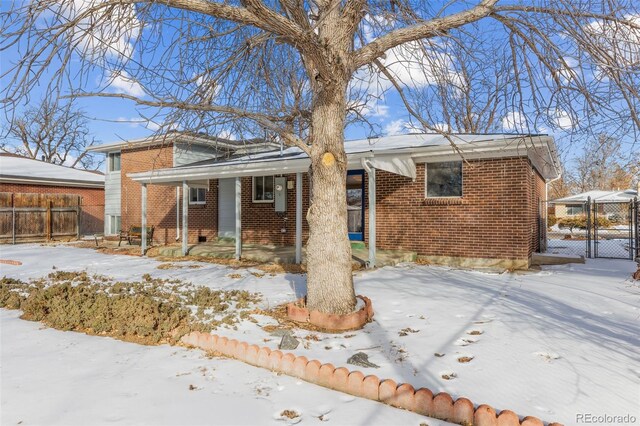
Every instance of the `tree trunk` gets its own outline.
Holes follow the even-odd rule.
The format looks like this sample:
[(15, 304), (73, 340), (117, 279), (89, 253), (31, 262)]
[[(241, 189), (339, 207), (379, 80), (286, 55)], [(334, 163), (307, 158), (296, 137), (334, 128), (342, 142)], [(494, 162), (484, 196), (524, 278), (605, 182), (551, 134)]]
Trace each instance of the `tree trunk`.
[(346, 112), (346, 82), (321, 91), (316, 98), (312, 113), (312, 120), (311, 177), (313, 196), (311, 205), (307, 215), (310, 231), (307, 247), (307, 288), (307, 307), (326, 313), (345, 314), (353, 312), (356, 302), (353, 285), (351, 261), (351, 248), (347, 230), (346, 182), (347, 162), (344, 146), (344, 127)]

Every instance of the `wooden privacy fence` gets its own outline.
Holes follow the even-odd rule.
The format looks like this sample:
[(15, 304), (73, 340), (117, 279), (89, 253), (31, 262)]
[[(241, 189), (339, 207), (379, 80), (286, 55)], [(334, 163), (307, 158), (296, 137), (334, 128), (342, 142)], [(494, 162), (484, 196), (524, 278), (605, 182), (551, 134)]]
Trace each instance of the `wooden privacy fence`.
[(46, 194), (12, 193), (2, 192), (0, 196), (0, 243), (14, 243), (24, 241), (48, 241), (58, 238), (79, 237), (80, 229), (81, 205), (81, 197), (77, 195), (61, 194)]

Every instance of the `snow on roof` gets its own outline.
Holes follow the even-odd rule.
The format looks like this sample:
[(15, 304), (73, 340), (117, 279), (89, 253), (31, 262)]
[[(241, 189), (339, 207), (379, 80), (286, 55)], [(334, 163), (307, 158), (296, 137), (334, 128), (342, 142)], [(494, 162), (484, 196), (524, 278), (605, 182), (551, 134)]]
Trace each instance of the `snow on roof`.
[(137, 139), (116, 141), (90, 147), (86, 150), (91, 152), (106, 153), (113, 152), (128, 148), (147, 146), (155, 146), (173, 143), (183, 143), (191, 145), (200, 145), (218, 147), (222, 149), (231, 149), (235, 150), (240, 148), (263, 145), (276, 148), (278, 144), (274, 142), (258, 138), (240, 140), (211, 136), (199, 133), (195, 133), (175, 131), (171, 131), (163, 134), (154, 134), (150, 136)]
[[(417, 148), (436, 147), (447, 147), (452, 144), (445, 136), (435, 134), (407, 134), (345, 141), (345, 154), (354, 154), (366, 152), (392, 151), (399, 154), (403, 150), (409, 150)], [(218, 159), (212, 159), (186, 165), (184, 167), (219, 164), (240, 164), (249, 161), (307, 158), (307, 155), (298, 147), (289, 147), (281, 151), (268, 151), (245, 155), (222, 162)], [(492, 134), (453, 134), (450, 139), (459, 147), (480, 142), (516, 140), (534, 135)]]
[(23, 183), (35, 183), (47, 185), (80, 186), (103, 187), (105, 178), (103, 174), (49, 163), (38, 160), (12, 155), (0, 155), (0, 181), (6, 182)]
[(593, 201), (598, 202), (628, 202), (638, 195), (638, 191), (630, 189), (619, 191), (591, 190), (574, 195), (553, 200), (550, 202), (558, 204), (579, 203), (585, 203), (589, 198)]
[[(414, 161), (449, 161), (462, 158), (461, 153), (467, 158), (499, 158), (513, 156), (527, 156), (545, 179), (551, 179), (559, 176), (561, 169), (552, 137), (543, 135), (495, 134), (452, 134), (449, 138), (440, 134), (410, 134), (346, 141), (344, 145), (350, 168), (362, 168), (361, 160), (365, 158), (393, 158), (415, 165)], [(160, 169), (144, 172), (133, 173), (127, 175), (135, 181), (159, 184), (178, 184), (185, 180), (191, 181), (214, 178), (264, 175), (276, 173), (290, 173), (307, 171), (309, 160), (307, 154), (297, 147), (290, 147), (281, 151), (273, 151), (254, 153), (222, 161), (217, 159), (206, 160), (170, 169)]]

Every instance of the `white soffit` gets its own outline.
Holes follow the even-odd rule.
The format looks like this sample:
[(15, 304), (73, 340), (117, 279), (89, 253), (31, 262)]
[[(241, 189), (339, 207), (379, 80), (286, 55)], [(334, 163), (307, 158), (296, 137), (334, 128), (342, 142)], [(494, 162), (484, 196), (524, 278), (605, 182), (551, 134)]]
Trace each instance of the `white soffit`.
[(396, 155), (383, 155), (381, 156), (375, 156), (367, 160), (371, 167), (381, 170), (408, 177), (415, 180), (417, 175), (415, 162), (410, 155), (404, 155), (400, 156)]

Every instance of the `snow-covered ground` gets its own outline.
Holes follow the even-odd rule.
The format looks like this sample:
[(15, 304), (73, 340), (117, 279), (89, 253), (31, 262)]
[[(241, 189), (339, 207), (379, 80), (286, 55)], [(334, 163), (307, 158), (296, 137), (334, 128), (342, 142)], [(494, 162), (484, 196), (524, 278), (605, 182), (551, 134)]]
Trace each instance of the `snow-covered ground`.
[[(495, 274), (409, 264), (356, 275), (356, 291), (371, 298), (377, 316), (362, 331), (332, 335), (299, 330), (294, 333), (302, 342), (295, 353), (343, 367), (355, 352), (365, 352), (380, 369), (355, 367), (369, 374), (470, 398), (473, 402), (574, 425), (577, 413), (632, 415), (640, 419), (640, 285), (628, 279), (635, 266), (634, 262), (596, 259), (581, 265), (556, 266), (536, 273)], [(165, 346), (145, 347), (109, 339), (44, 329), (38, 324), (18, 320), (16, 312), (2, 311), (2, 424), (83, 423), (119, 422), (123, 424), (282, 423), (275, 415), (288, 408), (302, 413), (302, 424), (316, 423), (323, 410), (332, 410), (322, 418), (333, 424), (418, 424), (425, 419), (403, 411), (333, 392), (230, 360), (204, 358), (200, 352)], [(0, 247), (0, 258), (23, 261), (23, 266), (0, 265), (3, 275), (24, 279), (40, 277), (53, 270), (86, 270), (124, 280), (139, 280), (143, 273), (165, 278), (178, 278), (214, 288), (239, 288), (264, 294), (264, 307), (291, 300), (305, 293), (303, 277), (293, 274), (254, 276), (248, 269), (232, 270), (221, 265), (204, 264), (198, 269), (157, 269), (159, 262), (145, 258), (99, 254), (93, 250), (59, 246), (20, 245)], [(258, 316), (258, 325), (246, 320), (237, 331), (220, 329), (218, 333), (274, 348), (279, 341), (259, 327), (274, 320)], [(229, 277), (229, 273), (241, 274), (241, 279)]]
[[(607, 239), (600, 238), (598, 241), (590, 240), (592, 256), (596, 257), (596, 245), (597, 247), (597, 256), (601, 258), (613, 258), (628, 259), (630, 255), (630, 246), (628, 236), (627, 238)], [(587, 245), (586, 239), (565, 239), (557, 235), (548, 235), (547, 245), (548, 244), (547, 252), (558, 254), (569, 254), (585, 256)]]

